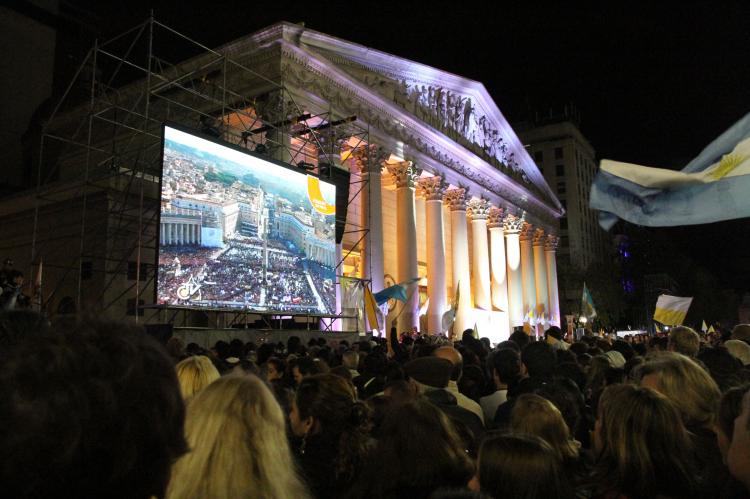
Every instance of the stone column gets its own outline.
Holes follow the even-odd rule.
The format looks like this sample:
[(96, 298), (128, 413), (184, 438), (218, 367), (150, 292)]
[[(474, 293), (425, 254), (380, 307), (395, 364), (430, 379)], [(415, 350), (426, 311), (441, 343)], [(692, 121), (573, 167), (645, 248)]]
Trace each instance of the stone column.
[(487, 200), (474, 198), (468, 204), (468, 212), (471, 220), (472, 228), (472, 249), (473, 285), (474, 303), (475, 307), (488, 311), (492, 310), (489, 252), (487, 232), (487, 221), (489, 210), (489, 204)]
[(447, 308), (447, 294), (445, 268), (445, 245), (443, 229), (443, 198), (447, 184), (441, 176), (428, 177), (419, 180), (420, 193), (425, 197), (426, 225), (427, 239), (426, 243), (427, 275), (429, 304), (427, 313), (428, 333), (433, 334), (439, 334), (444, 332), (442, 328), (442, 317)]
[(548, 282), (544, 250), (545, 240), (545, 233), (543, 229), (539, 228), (534, 232), (533, 245), (534, 267), (536, 298), (536, 316), (540, 327), (537, 327), (538, 332), (543, 332), (545, 324), (542, 323), (541, 318), (544, 317), (548, 323), (549, 315)]
[(466, 201), (466, 188), (454, 188), (446, 191), (445, 200), (450, 205), (451, 216), (452, 258), (453, 284), (453, 294), (459, 289), (459, 301), (453, 331), (454, 336), (460, 337), (464, 329), (473, 327), (471, 308), (471, 296), (467, 221), (466, 212), (467, 208)]
[[(415, 183), (420, 174), (410, 160), (398, 163), (386, 165), (397, 187), (397, 211), (398, 281), (403, 282), (418, 278), (415, 202)], [(413, 327), (419, 327), (419, 303), (418, 282), (412, 282), (406, 288), (407, 301), (398, 318), (398, 332), (411, 331)]]
[(490, 259), (492, 303), (495, 308), (504, 312), (509, 313), (508, 304), (508, 287), (506, 263), (506, 254), (504, 236), (503, 217), (503, 209), (496, 207), (491, 207), (488, 216), (488, 225), (490, 236)]
[(504, 233), (506, 240), (506, 249), (508, 292), (508, 309), (511, 332), (514, 327), (523, 326), (523, 289), (521, 267), (520, 232), (524, 221), (510, 214), (504, 218)]
[(528, 316), (530, 311), (536, 312), (536, 296), (534, 272), (533, 250), (532, 245), (534, 228), (530, 223), (525, 223), (521, 231), (520, 237), (521, 257), (521, 267), (523, 286), (523, 304), (524, 316)]
[(352, 152), (352, 165), (360, 173), (363, 184), (360, 200), (361, 227), (366, 230), (362, 258), (363, 278), (371, 280), (371, 291), (376, 292), (383, 290), (384, 270), (381, 178), (382, 165), (389, 155), (385, 150), (376, 146), (371, 146), (366, 148), (359, 148)]
[(160, 223), (160, 245), (165, 245), (166, 243), (166, 236), (164, 230), (165, 225), (164, 223)]
[(546, 265), (546, 270), (548, 285), (548, 304), (550, 320), (550, 325), (555, 325), (560, 327), (561, 321), (559, 303), (557, 275), (556, 262), (556, 249), (559, 239), (556, 235), (549, 234), (546, 239), (544, 248)]

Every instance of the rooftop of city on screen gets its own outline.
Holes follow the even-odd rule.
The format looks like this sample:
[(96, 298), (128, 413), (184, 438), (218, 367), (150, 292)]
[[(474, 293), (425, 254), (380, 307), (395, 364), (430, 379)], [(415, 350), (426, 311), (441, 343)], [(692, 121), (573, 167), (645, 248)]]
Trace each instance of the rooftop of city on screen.
[(203, 308), (219, 308), (306, 314), (312, 313), (329, 314), (335, 310), (335, 185), (278, 163), (169, 126), (164, 126), (164, 139), (156, 303), (163, 305)]

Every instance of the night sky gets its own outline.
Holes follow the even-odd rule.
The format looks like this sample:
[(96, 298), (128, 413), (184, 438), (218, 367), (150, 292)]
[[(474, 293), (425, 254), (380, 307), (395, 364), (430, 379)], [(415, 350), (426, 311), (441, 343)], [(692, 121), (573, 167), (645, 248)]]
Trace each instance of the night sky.
[[(146, 19), (151, 7), (159, 21), (212, 48), (282, 20), (305, 23), (306, 27), (481, 81), (511, 124), (571, 103), (579, 108), (582, 131), (594, 146), (599, 159), (607, 158), (653, 166), (681, 168), (712, 140), (750, 110), (750, 1), (694, 2), (655, 2), (651, 5), (634, 6), (634, 2), (606, 2), (595, 8), (577, 8), (566, 4), (502, 6), (463, 2), (258, 2), (119, 1), (71, 0), (67, 3), (89, 10), (100, 18), (92, 30), (105, 40)], [(707, 226), (659, 231), (675, 239), (686, 252), (723, 276), (720, 285), (747, 289), (746, 252), (748, 220)], [(717, 265), (716, 254), (728, 256)]]

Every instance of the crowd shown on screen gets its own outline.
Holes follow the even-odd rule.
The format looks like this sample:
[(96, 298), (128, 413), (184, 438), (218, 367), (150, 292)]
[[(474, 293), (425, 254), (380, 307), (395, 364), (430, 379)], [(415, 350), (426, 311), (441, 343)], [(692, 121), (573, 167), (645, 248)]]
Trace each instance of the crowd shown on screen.
[(554, 326), (537, 342), (521, 330), (494, 347), (468, 330), (456, 342), (439, 335), (390, 334), (388, 340), (376, 338), (350, 343), (331, 335), (303, 341), (294, 335), (285, 343), (218, 342), (210, 349), (172, 337), (163, 347), (136, 326), (91, 319), (52, 323), (33, 311), (16, 310), (0, 313), (0, 443), (0, 482), (6, 497), (269, 498), (473, 498), (726, 499), (750, 497), (750, 325), (741, 325), (709, 339), (684, 326), (650, 339), (613, 339), (589, 334), (570, 344)]

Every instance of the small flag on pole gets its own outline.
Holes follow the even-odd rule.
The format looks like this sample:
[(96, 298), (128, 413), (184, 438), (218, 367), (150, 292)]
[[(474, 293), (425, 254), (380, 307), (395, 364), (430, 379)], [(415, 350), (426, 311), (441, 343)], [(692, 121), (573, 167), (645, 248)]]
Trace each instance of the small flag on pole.
[(42, 312), (42, 286), (43, 264), (43, 260), (40, 258), (34, 282), (34, 287), (33, 291), (34, 295), (34, 306), (37, 312)]
[(693, 298), (691, 297), (679, 297), (667, 295), (660, 295), (657, 300), (653, 320), (657, 321), (665, 325), (679, 325), (683, 323)]
[(369, 287), (365, 286), (364, 289), (364, 301), (365, 313), (369, 329), (372, 330), (380, 329), (378, 318), (379, 309), (375, 299)]
[(390, 299), (394, 299), (405, 303), (407, 300), (407, 286), (419, 280), (419, 278), (414, 278), (414, 279), (393, 285), (378, 292), (373, 295), (378, 305), (380, 305), (386, 302)]
[(702, 322), (701, 331), (705, 332), (704, 333), (708, 331), (708, 327), (704, 319)]
[(715, 329), (714, 329), (713, 325), (709, 327), (708, 332), (709, 333), (715, 333)]
[(590, 319), (591, 319), (597, 316), (594, 304), (593, 299), (584, 281), (583, 287), (581, 309), (581, 315)]

